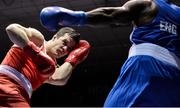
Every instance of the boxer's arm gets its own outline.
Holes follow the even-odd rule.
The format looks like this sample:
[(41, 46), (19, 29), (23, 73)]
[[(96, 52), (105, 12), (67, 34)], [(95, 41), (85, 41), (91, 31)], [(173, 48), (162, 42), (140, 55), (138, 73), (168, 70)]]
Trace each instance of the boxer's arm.
[(54, 74), (50, 77), (48, 81), (45, 82), (50, 84), (57, 85), (65, 85), (70, 77), (74, 68), (80, 63), (86, 59), (88, 55), (90, 49), (90, 45), (87, 41), (83, 40), (80, 40), (79, 44), (75, 47), (75, 49), (71, 51), (67, 58), (65, 60), (64, 64), (63, 64), (58, 68), (56, 68), (56, 70)]
[(147, 9), (152, 5), (152, 1), (150, 0), (133, 0), (126, 2), (123, 6), (119, 7), (103, 7), (99, 8), (86, 12), (87, 20), (87, 25), (95, 26), (100, 25), (107, 25), (111, 24), (124, 25), (131, 24), (131, 23), (139, 18), (140, 18), (141, 14), (147, 10), (145, 9)]
[(73, 70), (75, 67), (68, 62), (65, 62), (65, 63), (58, 67), (57, 66), (55, 73), (48, 79), (50, 80), (45, 81), (45, 83), (49, 83), (50, 84), (59, 86), (64, 85), (66, 84), (71, 75)]
[[(155, 4), (152, 0), (131, 0), (127, 2), (122, 6), (120, 7), (103, 7), (92, 10), (87, 12), (81, 11), (75, 11), (63, 8), (64, 7), (59, 7), (55, 6), (49, 7), (44, 8), (41, 12), (40, 17), (41, 22), (44, 27), (49, 30), (57, 30), (59, 26), (79, 26), (86, 25), (93, 26), (98, 27), (96, 26), (113, 25), (126, 25), (132, 23), (132, 21), (138, 22), (140, 20), (141, 24), (144, 20), (144, 19), (148, 21), (145, 22), (152, 20), (152, 18), (154, 18), (152, 5)], [(143, 18), (143, 19), (141, 18), (142, 16)]]
[(52, 74), (51, 73), (55, 71), (55, 61), (38, 47), (42, 45), (44, 40), (43, 36), (40, 32), (35, 29), (31, 28), (26, 28), (18, 24), (10, 24), (6, 29), (6, 30), (11, 41), (15, 44), (22, 48), (23, 52), (32, 59), (33, 63), (37, 65), (36, 66), (39, 72), (43, 74), (40, 74), (44, 77), (50, 77), (48, 76)]
[(29, 41), (31, 41), (38, 46), (41, 46), (43, 44), (44, 40), (44, 36), (37, 30), (33, 28), (29, 28), (31, 27), (27, 28), (22, 26), (18, 24), (10, 24), (10, 25), (6, 27), (6, 31), (11, 41), (15, 44), (22, 48), (27, 45)]

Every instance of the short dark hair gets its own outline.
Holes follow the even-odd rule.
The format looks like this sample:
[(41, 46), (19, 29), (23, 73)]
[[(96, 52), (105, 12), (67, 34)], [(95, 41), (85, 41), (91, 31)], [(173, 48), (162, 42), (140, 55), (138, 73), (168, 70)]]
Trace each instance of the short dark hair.
[(80, 33), (77, 32), (77, 31), (70, 27), (64, 27), (62, 28), (56, 33), (57, 37), (61, 37), (62, 36), (66, 33), (70, 34), (70, 38), (71, 37), (76, 41), (74, 42), (79, 43), (80, 37)]

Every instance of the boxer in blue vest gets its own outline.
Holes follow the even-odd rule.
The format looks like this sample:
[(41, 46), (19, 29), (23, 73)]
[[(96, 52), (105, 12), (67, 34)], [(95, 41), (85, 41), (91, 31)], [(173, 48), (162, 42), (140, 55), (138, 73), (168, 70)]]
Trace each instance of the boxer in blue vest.
[(53, 31), (57, 30), (61, 26), (93, 26), (95, 27), (100, 26), (113, 25), (111, 24), (123, 26), (124, 25), (133, 24), (134, 27), (130, 36), (130, 40), (132, 44), (132, 46), (129, 51), (129, 55), (122, 67), (118, 78), (112, 89), (109, 94), (104, 104), (104, 107), (137, 107), (144, 106), (146, 107), (159, 106), (163, 107), (168, 106), (180, 106), (180, 35), (179, 37), (180, 29), (180, 7), (167, 0), (126, 0), (123, 6), (117, 7), (103, 7), (97, 8), (87, 12), (83, 11), (75, 11), (67, 9), (62, 7), (54, 6), (50, 7), (46, 7), (41, 11), (40, 16), (42, 25), (49, 30)]

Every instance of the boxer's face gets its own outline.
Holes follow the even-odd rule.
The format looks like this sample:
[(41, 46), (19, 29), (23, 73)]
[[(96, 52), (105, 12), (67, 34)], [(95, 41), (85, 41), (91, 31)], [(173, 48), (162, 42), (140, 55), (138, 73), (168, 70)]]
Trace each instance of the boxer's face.
[(51, 46), (50, 51), (51, 55), (52, 55), (56, 58), (60, 58), (66, 55), (73, 49), (76, 44), (77, 43), (73, 40), (74, 39), (70, 37), (68, 33), (67, 33), (65, 34), (63, 35), (65, 36), (58, 37), (54, 36)]

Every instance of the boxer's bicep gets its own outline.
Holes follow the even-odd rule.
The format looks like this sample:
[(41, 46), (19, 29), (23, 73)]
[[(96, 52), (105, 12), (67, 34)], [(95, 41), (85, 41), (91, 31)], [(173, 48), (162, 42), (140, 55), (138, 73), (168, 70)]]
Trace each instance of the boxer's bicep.
[(10, 25), (6, 27), (6, 31), (10, 40), (15, 44), (22, 48), (27, 45), (27, 44), (29, 40), (27, 36), (27, 34), (24, 30), (25, 28), (18, 24), (10, 24)]
[(28, 28), (24, 27), (19, 24), (13, 23), (15, 24), (10, 24), (7, 28), (6, 26), (6, 31), (11, 41), (15, 44), (21, 47), (23, 47), (27, 45), (28, 41), (30, 41), (34, 42), (37, 46), (41, 46), (43, 44), (44, 40), (44, 36), (37, 30), (33, 28)]

